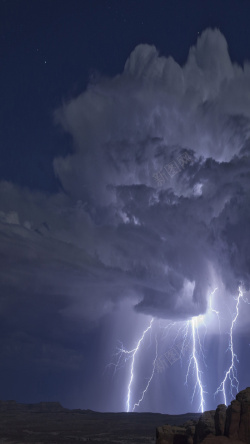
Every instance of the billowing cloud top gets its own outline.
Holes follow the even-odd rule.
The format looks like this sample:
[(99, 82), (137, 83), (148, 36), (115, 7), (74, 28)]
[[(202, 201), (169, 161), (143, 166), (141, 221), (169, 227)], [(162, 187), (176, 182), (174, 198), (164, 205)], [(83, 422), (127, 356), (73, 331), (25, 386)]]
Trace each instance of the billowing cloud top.
[(241, 280), (248, 287), (250, 266), (249, 209), (250, 185), (250, 65), (247, 61), (242, 68), (231, 61), (224, 36), (217, 30), (208, 29), (199, 37), (196, 45), (190, 49), (186, 63), (182, 68), (170, 57), (160, 56), (156, 48), (145, 44), (137, 46), (127, 60), (122, 74), (90, 84), (85, 92), (61, 106), (55, 113), (55, 121), (72, 136), (72, 154), (54, 159), (54, 170), (65, 192), (49, 197), (26, 190), (20, 190), (10, 183), (2, 183), (0, 189), (2, 205), (1, 218), (1, 249), (7, 265), (1, 271), (3, 284), (41, 293), (61, 295), (59, 306), (60, 316), (77, 317), (94, 320), (111, 310), (123, 298), (131, 298), (137, 311), (168, 319), (183, 319), (206, 312), (208, 293), (219, 283), (232, 296)]

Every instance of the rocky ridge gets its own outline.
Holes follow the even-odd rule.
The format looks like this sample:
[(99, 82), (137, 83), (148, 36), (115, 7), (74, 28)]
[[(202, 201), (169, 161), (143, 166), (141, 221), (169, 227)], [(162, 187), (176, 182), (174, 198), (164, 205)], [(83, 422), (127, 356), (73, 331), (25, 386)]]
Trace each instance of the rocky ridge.
[(250, 386), (237, 394), (236, 399), (232, 401), (230, 407), (223, 404), (219, 405), (216, 410), (208, 411), (204, 412), (200, 417), (198, 421), (189, 421), (178, 427), (167, 425), (156, 428), (156, 444), (243, 444), (241, 443), (250, 444)]

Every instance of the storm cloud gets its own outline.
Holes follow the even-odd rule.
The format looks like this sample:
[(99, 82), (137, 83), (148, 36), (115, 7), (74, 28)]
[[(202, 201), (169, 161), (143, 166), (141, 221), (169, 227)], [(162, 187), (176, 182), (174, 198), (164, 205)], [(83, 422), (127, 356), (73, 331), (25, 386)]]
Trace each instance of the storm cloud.
[[(170, 57), (160, 56), (156, 48), (145, 44), (136, 47), (126, 62), (123, 73), (111, 79), (105, 78), (94, 84), (89, 84), (87, 91), (66, 103), (55, 112), (55, 119), (72, 137), (74, 149), (71, 155), (54, 159), (55, 172), (69, 198), (82, 204), (91, 221), (87, 236), (89, 240), (88, 251), (91, 256), (95, 253), (107, 270), (117, 269), (117, 283), (121, 282), (119, 276), (127, 275), (123, 296), (136, 293), (140, 300), (135, 310), (163, 318), (183, 318), (206, 312), (208, 290), (220, 279), (231, 296), (241, 281), (248, 287), (249, 275), (249, 240), (247, 234), (249, 223), (249, 196), (250, 66), (247, 61), (242, 68), (231, 61), (226, 40), (219, 30), (208, 29), (198, 38), (196, 46), (190, 49), (186, 63), (182, 68)], [(168, 175), (165, 166), (178, 164), (177, 159), (187, 153), (190, 161), (179, 167), (177, 174)], [(162, 183), (156, 181), (159, 171), (164, 171), (166, 181)]]
[[(249, 205), (250, 201), (250, 65), (247, 61), (241, 67), (230, 59), (226, 40), (219, 30), (206, 29), (199, 38), (195, 46), (191, 48), (184, 66), (178, 65), (173, 58), (160, 55), (155, 47), (145, 44), (138, 45), (127, 59), (123, 72), (113, 78), (99, 78), (97, 82), (90, 82), (86, 91), (62, 104), (54, 113), (55, 124), (71, 135), (72, 152), (66, 156), (54, 158), (54, 171), (62, 186), (60, 194), (47, 196), (3, 181), (0, 186), (1, 208), (0, 216), (1, 232), (0, 247), (4, 265), (1, 269), (2, 289), (11, 288), (8, 299), (3, 298), (2, 314), (6, 314), (15, 299), (20, 302), (19, 294), (28, 306), (30, 297), (37, 297), (37, 310), (44, 312), (49, 297), (60, 325), (61, 320), (83, 320), (83, 328), (88, 328), (108, 313), (112, 312), (121, 301), (129, 300), (137, 312), (165, 319), (187, 319), (206, 311), (208, 294), (220, 282), (230, 299), (241, 281), (248, 289), (250, 265), (250, 242), (248, 234), (250, 219)], [(188, 162), (178, 163), (181, 156), (188, 156)], [(158, 182), (159, 172), (164, 175), (164, 181)], [(174, 174), (169, 174), (169, 165), (175, 168)]]

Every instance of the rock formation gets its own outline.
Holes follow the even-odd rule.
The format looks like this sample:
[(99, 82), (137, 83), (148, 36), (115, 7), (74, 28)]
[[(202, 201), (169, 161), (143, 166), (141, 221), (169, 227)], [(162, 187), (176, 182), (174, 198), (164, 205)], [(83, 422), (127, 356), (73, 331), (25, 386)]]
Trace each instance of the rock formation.
[[(159, 443), (162, 444), (189, 444), (188, 436), (187, 431), (185, 425), (181, 426), (175, 426), (165, 425), (157, 428), (156, 433), (157, 444)], [(191, 444), (192, 444), (192, 439), (190, 443)]]
[(193, 439), (198, 421), (190, 420), (185, 423), (181, 426), (165, 425), (156, 429), (156, 444), (193, 444)]
[(226, 415), (227, 406), (223, 404), (219, 404), (215, 412), (214, 423), (215, 421), (215, 435), (218, 436), (223, 436), (225, 433)]
[(156, 444), (243, 444), (241, 443), (250, 444), (250, 386), (237, 394), (236, 399), (232, 401), (228, 408), (223, 404), (219, 405), (215, 411), (207, 411), (202, 414), (198, 421), (189, 421), (181, 426), (173, 426), (167, 425), (157, 428), (156, 433)]
[(232, 401), (230, 405), (227, 410), (226, 420), (225, 435), (231, 438), (238, 439), (248, 444), (250, 444), (250, 386), (247, 389), (240, 392), (236, 395), (236, 400)]
[(207, 411), (202, 414), (195, 428), (194, 441), (195, 444), (199, 444), (209, 435), (215, 435), (215, 415), (216, 411), (212, 410), (213, 411)]

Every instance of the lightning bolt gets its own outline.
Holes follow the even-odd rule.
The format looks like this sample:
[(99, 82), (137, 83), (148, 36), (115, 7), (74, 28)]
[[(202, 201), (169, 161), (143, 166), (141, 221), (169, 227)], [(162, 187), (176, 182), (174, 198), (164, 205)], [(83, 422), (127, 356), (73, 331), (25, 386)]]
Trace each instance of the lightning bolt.
[[(193, 392), (191, 401), (193, 402), (194, 396), (198, 387), (200, 401), (199, 409), (203, 414), (205, 406), (204, 394), (206, 393), (203, 386), (201, 377), (202, 373), (200, 369), (199, 362), (197, 357), (198, 353), (202, 355), (203, 361), (206, 367), (205, 357), (203, 349), (200, 338), (198, 323), (198, 321), (201, 321), (207, 330), (205, 322), (204, 316), (200, 315), (201, 316), (194, 317), (189, 321), (187, 323), (185, 336), (184, 337), (186, 341), (190, 323), (191, 323), (192, 333), (192, 352), (189, 359), (188, 370), (187, 368), (186, 379), (185, 383), (187, 386), (188, 378), (192, 366), (193, 364), (193, 368), (195, 375), (196, 381)], [(209, 295), (209, 310), (213, 312), (217, 315), (219, 321), (219, 312), (212, 308), (212, 297), (217, 289), (216, 287)]]
[(133, 350), (129, 351), (125, 350), (121, 350), (122, 353), (129, 354), (132, 356), (132, 360), (130, 372), (130, 378), (128, 386), (127, 400), (126, 404), (127, 408), (127, 412), (131, 411), (130, 410), (131, 387), (134, 377), (134, 367), (135, 359), (136, 355), (145, 336), (147, 332), (151, 329), (154, 319), (155, 318), (152, 318), (148, 327), (144, 330), (142, 335), (138, 342), (137, 341), (137, 345)]
[(136, 406), (137, 408), (143, 400), (144, 398), (144, 396), (147, 391), (154, 376), (156, 366), (156, 362), (158, 358), (158, 346), (157, 337), (156, 339), (156, 351), (155, 358), (153, 362), (153, 369), (150, 377), (146, 386), (146, 387), (142, 393), (142, 395), (140, 399), (137, 403), (134, 404), (132, 411), (134, 411)]
[(196, 335), (198, 338), (199, 348), (201, 348), (201, 345), (198, 334), (197, 317), (193, 317), (190, 322), (191, 322), (192, 332), (192, 352), (190, 357), (189, 362), (188, 368), (186, 376), (186, 380), (185, 384), (187, 384), (188, 378), (192, 364), (193, 362), (193, 367), (195, 372), (196, 378), (196, 382), (193, 393), (192, 398), (192, 403), (193, 401), (197, 386), (198, 386), (199, 390), (200, 400), (199, 411), (200, 409), (203, 414), (204, 410), (204, 404), (205, 406), (204, 395), (205, 391), (204, 390), (201, 379), (201, 370), (199, 369), (199, 365), (197, 357), (197, 348)]
[(216, 395), (220, 392), (224, 393), (223, 394), (224, 400), (224, 404), (227, 405), (226, 390), (225, 386), (227, 381), (230, 381), (230, 392), (233, 399), (233, 389), (235, 389), (237, 393), (239, 389), (239, 382), (237, 378), (237, 374), (236, 361), (239, 362), (236, 353), (234, 352), (233, 335), (233, 330), (239, 314), (239, 309), (240, 299), (243, 298), (243, 293), (240, 286), (239, 288), (239, 293), (237, 298), (235, 298), (236, 302), (236, 311), (231, 323), (229, 345), (228, 349), (231, 354), (231, 363), (228, 369), (225, 374), (225, 376), (223, 380), (217, 389), (214, 395)]
[[(140, 399), (131, 407), (132, 388), (134, 380), (135, 370), (135, 365), (138, 353), (147, 334), (152, 328), (154, 317), (150, 322), (143, 332), (136, 345), (132, 350), (126, 350), (122, 345), (118, 352), (118, 360), (114, 366), (116, 371), (123, 361), (131, 360), (129, 379), (127, 389), (126, 412), (134, 411), (142, 402), (148, 390), (157, 369), (157, 364), (160, 359), (158, 349), (158, 338), (164, 342), (167, 340), (172, 328), (177, 328), (173, 342), (174, 346), (161, 356), (166, 358), (171, 365), (179, 359), (181, 360), (184, 353), (184, 349), (192, 347), (188, 362), (185, 383), (187, 385), (191, 372), (195, 381), (191, 401), (193, 402), (195, 396), (199, 397), (199, 405), (198, 410), (203, 413), (205, 408), (205, 396), (206, 392), (204, 387), (200, 360), (202, 357), (202, 366), (206, 366), (204, 350), (204, 343), (207, 331), (206, 321), (205, 315), (201, 315), (192, 318), (186, 322), (180, 324), (175, 322), (170, 322), (162, 327), (161, 323), (156, 324), (160, 330), (155, 337), (156, 344), (155, 355), (150, 376), (147, 381), (145, 389), (142, 391)], [(236, 363), (239, 362), (236, 354), (234, 350), (233, 333), (239, 314), (239, 309), (241, 298), (245, 302), (250, 303), (243, 298), (243, 291), (240, 286), (236, 302), (235, 312), (232, 317), (229, 338), (229, 345), (227, 351), (229, 350), (231, 355), (231, 362), (223, 380), (217, 389), (214, 395), (222, 391), (225, 404), (227, 404), (226, 389), (226, 384), (229, 382), (232, 399), (234, 390), (239, 391), (239, 382), (237, 378), (237, 374)], [(220, 330), (220, 313), (212, 306), (212, 298), (217, 289), (216, 287), (210, 294), (208, 300), (208, 312), (215, 314), (217, 316)], [(178, 346), (180, 336), (182, 337), (180, 347)], [(199, 328), (205, 328), (205, 333)], [(180, 349), (179, 355), (177, 349)]]

